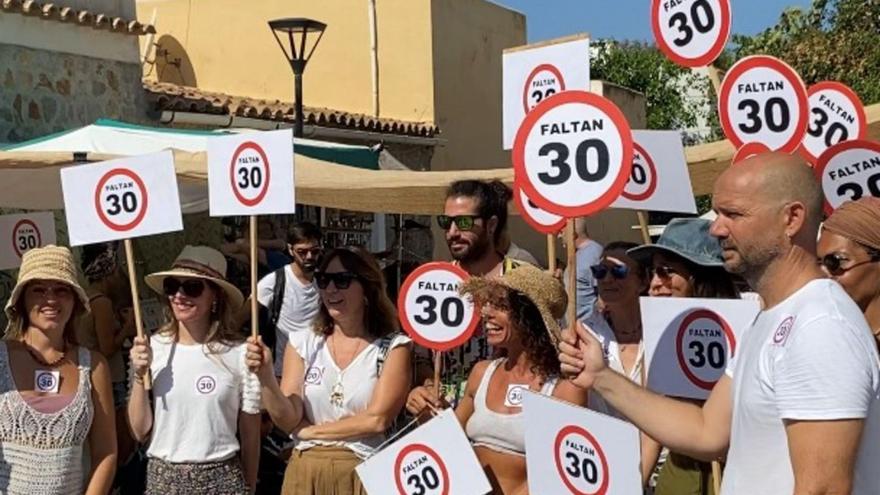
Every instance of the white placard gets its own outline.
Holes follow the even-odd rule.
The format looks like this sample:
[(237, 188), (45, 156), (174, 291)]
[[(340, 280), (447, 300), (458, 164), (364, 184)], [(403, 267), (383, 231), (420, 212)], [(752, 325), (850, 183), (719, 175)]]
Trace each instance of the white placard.
[(747, 143), (760, 143), (775, 151), (794, 152), (800, 145), (806, 131), (808, 110), (807, 95), (803, 82), (795, 70), (777, 58), (759, 55), (742, 58), (727, 73), (720, 89), (719, 106), (719, 116), (725, 135), (737, 148)]
[(513, 147), (516, 133), (527, 113), (543, 100), (563, 91), (572, 90), (590, 90), (590, 41), (588, 35), (584, 34), (562, 40), (541, 43), (533, 47), (521, 47), (504, 50), (503, 57), (503, 147), (506, 151)]
[(398, 299), (399, 318), (404, 329), (415, 342), (424, 347), (440, 351), (445, 351), (458, 346), (467, 341), (475, 330), (479, 320), (479, 315), (470, 299), (459, 294), (459, 288), (469, 275), (458, 267), (450, 263), (432, 262), (420, 266), (409, 275), (401, 287)]
[(73, 165), (60, 170), (70, 245), (72, 246), (132, 238), (182, 230), (183, 226), (173, 155), (171, 151), (163, 151), (158, 153), (131, 157), (90, 164)]
[(19, 267), (21, 263), (21, 258), (24, 253), (34, 248), (56, 243), (56, 232), (53, 212), (34, 212), (32, 213), (4, 215), (0, 217), (0, 246), (4, 246), (0, 250), (0, 270), (14, 269)]
[(627, 422), (532, 392), (525, 392), (523, 407), (525, 430), (526, 460), (530, 493), (549, 494), (629, 495), (642, 493), (640, 466), (640, 441), (638, 428)]
[(702, 400), (707, 399), (715, 384), (723, 375), (729, 361), (735, 354), (744, 331), (750, 326), (760, 310), (759, 301), (739, 299), (733, 300), (723, 299), (640, 297), (644, 334), (645, 356), (648, 381), (648, 388), (658, 393), (671, 396)]
[(633, 134), (634, 142), (633, 167), (628, 181), (621, 195), (611, 206), (617, 208), (697, 214), (697, 210), (691, 184), (687, 160), (685, 156), (680, 133), (676, 131), (660, 131), (634, 130)]
[(369, 495), (482, 495), (488, 493), (491, 488), (466, 436), (451, 409), (447, 409), (420, 427), (396, 441), (358, 466), (355, 470)]
[(867, 119), (863, 105), (857, 94), (851, 89), (842, 83), (825, 81), (811, 86), (808, 90), (808, 102), (810, 110), (809, 125), (800, 150), (802, 155), (812, 163), (816, 163), (818, 159), (827, 149), (843, 141), (863, 139), (867, 132)]
[(536, 205), (530, 200), (517, 181), (515, 181), (513, 190), (514, 199), (522, 218), (535, 230), (543, 234), (550, 235), (554, 235), (558, 233), (564, 228), (567, 220), (563, 217), (547, 212)]
[(567, 91), (544, 101), (528, 114), (518, 132), (513, 152), (514, 169), (521, 186), (531, 200), (540, 208), (554, 214), (567, 217), (587, 216), (608, 207), (620, 196), (630, 176), (632, 168), (633, 138), (629, 125), (619, 108), (607, 99), (589, 92)]
[(841, 143), (832, 147), (822, 155), (814, 168), (815, 173), (821, 184), (824, 193), (826, 213), (830, 214), (843, 203), (850, 200), (857, 200), (864, 196), (880, 197), (880, 143), (866, 140), (856, 140)]
[(295, 212), (294, 161), (292, 130), (285, 130), (247, 133), (211, 138), (208, 142), (208, 163), (209, 207), (211, 216), (290, 214)]
[(687, 67), (704, 67), (710, 65), (723, 51), (730, 35), (731, 25), (731, 9), (730, 0), (653, 0), (651, 10), (652, 28), (658, 47), (669, 59), (680, 65)]

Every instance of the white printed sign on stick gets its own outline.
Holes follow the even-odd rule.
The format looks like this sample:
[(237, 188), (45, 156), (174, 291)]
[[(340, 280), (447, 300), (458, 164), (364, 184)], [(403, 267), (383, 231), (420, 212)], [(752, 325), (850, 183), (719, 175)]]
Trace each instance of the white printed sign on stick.
[(4, 247), (0, 251), (0, 270), (14, 269), (20, 267), (22, 255), (32, 249), (56, 243), (56, 232), (53, 212), (34, 212), (22, 214), (13, 214), (0, 216), (0, 241)]
[(567, 91), (543, 101), (527, 115), (518, 132), (513, 152), (514, 172), (527, 196), (539, 207), (547, 212), (566, 217), (588, 216), (610, 206), (620, 195), (630, 177), (633, 165), (633, 134), (621, 110), (609, 100), (592, 93), (581, 91)]
[(60, 170), (69, 238), (71, 246), (126, 239), (182, 230), (183, 226), (173, 155), (169, 150), (157, 153), (118, 159), (97, 163), (83, 164), (67, 167)]
[(610, 206), (617, 208), (684, 213), (697, 213), (688, 167), (680, 134), (676, 131), (663, 131), (633, 130), (634, 147), (632, 172), (619, 198)]
[(808, 89), (808, 102), (810, 110), (810, 120), (806, 135), (799, 150), (808, 161), (815, 164), (820, 156), (829, 148), (844, 141), (864, 139), (867, 132), (867, 120), (865, 111), (861, 100), (854, 91), (842, 83), (826, 81), (815, 84)]
[(438, 351), (445, 351), (465, 343), (471, 336), (478, 324), (479, 316), (470, 298), (459, 294), (460, 285), (468, 278), (468, 273), (451, 263), (433, 262), (419, 266), (407, 278), (401, 287), (398, 299), (399, 318), (404, 329), (415, 342), (424, 347)]
[(467, 438), (452, 410), (446, 409), (425, 424), (399, 439), (357, 466), (356, 471), (367, 492), (372, 495), (398, 494), (403, 495), (483, 495), (492, 490)]
[(711, 65), (722, 52), (729, 38), (731, 27), (731, 9), (730, 0), (653, 0), (651, 7), (651, 19), (654, 36), (660, 50), (671, 60), (677, 64), (687, 67), (702, 67)]
[(282, 130), (231, 135), (212, 138), (208, 141), (208, 163), (209, 207), (211, 216), (286, 214), (295, 213), (294, 160), (292, 130)]
[(734, 356), (738, 348), (740, 338), (759, 312), (761, 307), (756, 300), (738, 300), (689, 298), (652, 298), (641, 297), (641, 304), (648, 386), (652, 391), (671, 396), (702, 400), (706, 399), (717, 381), (722, 377), (730, 359)]
[(747, 143), (760, 143), (775, 151), (794, 152), (800, 145), (806, 133), (808, 111), (807, 94), (805, 86), (797, 72), (786, 63), (774, 57), (758, 55), (746, 57), (737, 62), (727, 73), (722, 84), (718, 101), (720, 122), (726, 137), (738, 148)]
[(843, 203), (850, 200), (854, 201), (866, 196), (880, 197), (880, 143), (866, 140), (845, 141), (828, 149), (819, 159), (813, 171), (820, 182), (824, 193), (826, 213), (830, 214)]
[(524, 394), (523, 404), (528, 485), (531, 493), (594, 495), (628, 495), (641, 493), (641, 476), (639, 468), (640, 452), (639, 430), (630, 423), (529, 391)]
[(564, 227), (567, 220), (563, 217), (547, 212), (540, 208), (531, 201), (522, 189), (517, 180), (515, 180), (513, 193), (516, 204), (523, 219), (535, 230), (540, 233), (548, 235), (557, 235)]
[(582, 34), (528, 46), (506, 49), (503, 54), (503, 148), (509, 150), (513, 146), (517, 130), (525, 117), (537, 104), (553, 95), (569, 90), (590, 90), (590, 41), (588, 35)]

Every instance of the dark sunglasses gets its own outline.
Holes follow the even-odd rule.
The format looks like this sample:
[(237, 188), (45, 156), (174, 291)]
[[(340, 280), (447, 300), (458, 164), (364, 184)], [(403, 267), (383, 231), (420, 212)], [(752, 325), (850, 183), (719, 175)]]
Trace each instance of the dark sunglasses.
[(319, 247), (312, 248), (297, 248), (292, 250), (297, 256), (304, 257), (310, 254), (315, 257), (319, 257), (323, 252), (323, 248)]
[(180, 290), (186, 297), (197, 298), (204, 292), (205, 284), (203, 280), (195, 279), (187, 279), (181, 280), (176, 278), (168, 277), (163, 280), (163, 291), (166, 296), (175, 296)]
[(610, 268), (603, 264), (598, 264), (590, 267), (593, 277), (597, 280), (603, 280), (610, 272), (613, 278), (619, 280), (625, 279), (629, 273), (629, 267), (626, 265), (614, 265)]
[(661, 266), (652, 267), (651, 271), (659, 277), (664, 279), (669, 278), (673, 275), (680, 273), (670, 266), (660, 265)]
[(843, 267), (842, 265), (850, 260), (850, 259), (838, 253), (832, 253), (821, 258), (820, 263), (831, 276), (840, 276), (857, 267), (862, 265), (875, 262), (880, 261), (880, 256), (872, 256), (867, 260), (853, 264), (847, 267)]
[(318, 272), (315, 275), (315, 280), (319, 289), (326, 289), (329, 285), (331, 281), (337, 289), (344, 290), (349, 288), (352, 282), (359, 278), (356, 274), (349, 272), (336, 272), (332, 273)]
[(445, 231), (449, 229), (454, 222), (458, 230), (465, 231), (469, 231), (473, 229), (476, 221), (479, 217), (475, 215), (458, 215), (456, 216), (440, 215), (437, 218), (437, 223), (439, 227)]

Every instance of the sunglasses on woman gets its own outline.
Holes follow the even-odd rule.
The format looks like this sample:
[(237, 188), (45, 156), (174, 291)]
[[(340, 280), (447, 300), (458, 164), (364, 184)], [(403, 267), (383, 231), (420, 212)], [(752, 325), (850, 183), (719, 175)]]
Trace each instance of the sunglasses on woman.
[(480, 217), (473, 215), (458, 215), (456, 216), (440, 215), (437, 218), (437, 223), (439, 227), (445, 231), (449, 229), (454, 222), (458, 230), (463, 231), (469, 231), (473, 229), (476, 219)]
[(880, 255), (873, 255), (867, 260), (844, 267), (843, 265), (851, 260), (844, 255), (837, 253), (832, 253), (821, 258), (820, 263), (829, 274), (833, 276), (840, 276), (853, 269), (862, 265), (875, 262), (880, 261)]
[(335, 273), (319, 272), (315, 273), (315, 282), (319, 289), (326, 289), (329, 285), (331, 281), (337, 289), (344, 290), (349, 288), (352, 282), (359, 278), (355, 273), (345, 271), (347, 272), (333, 272)]
[(181, 280), (173, 277), (168, 277), (163, 280), (163, 291), (166, 296), (175, 296), (180, 290), (186, 297), (197, 298), (204, 292), (205, 284), (203, 280), (197, 279), (185, 279)]
[(679, 273), (677, 270), (669, 266), (663, 265), (659, 265), (651, 268), (652, 273), (656, 275), (661, 278), (666, 279), (670, 278), (671, 276)]
[(590, 267), (593, 277), (597, 280), (604, 280), (608, 275), (610, 273), (614, 279), (621, 280), (626, 278), (629, 273), (629, 267), (626, 265), (618, 265), (616, 264), (609, 268), (609, 267), (603, 264), (598, 264)]

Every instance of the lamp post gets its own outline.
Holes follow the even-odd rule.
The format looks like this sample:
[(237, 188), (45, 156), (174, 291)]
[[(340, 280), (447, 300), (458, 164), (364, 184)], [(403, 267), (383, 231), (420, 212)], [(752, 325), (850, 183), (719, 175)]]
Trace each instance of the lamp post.
[[(327, 24), (307, 18), (285, 18), (268, 21), (268, 24), (280, 47), (284, 53), (294, 74), (295, 106), (295, 119), (294, 136), (299, 137), (303, 136), (304, 117), (302, 95), (302, 77), (307, 63), (321, 39)], [(282, 42), (282, 37), (286, 37), (289, 48)], [(315, 41), (309, 46), (309, 33)]]

